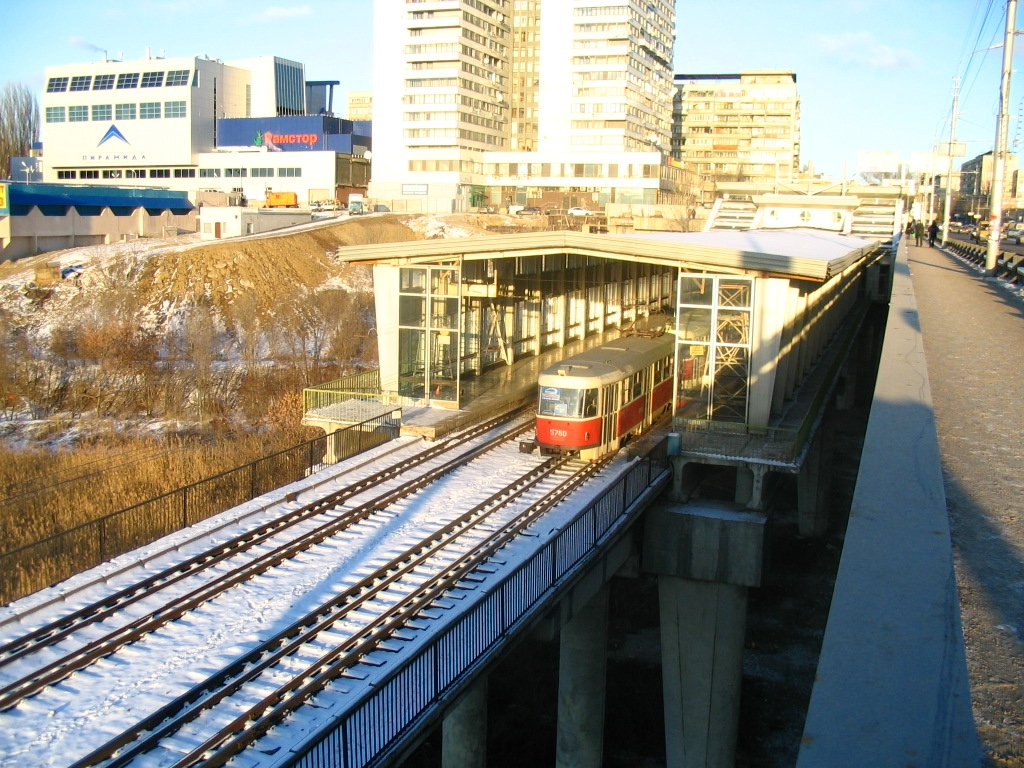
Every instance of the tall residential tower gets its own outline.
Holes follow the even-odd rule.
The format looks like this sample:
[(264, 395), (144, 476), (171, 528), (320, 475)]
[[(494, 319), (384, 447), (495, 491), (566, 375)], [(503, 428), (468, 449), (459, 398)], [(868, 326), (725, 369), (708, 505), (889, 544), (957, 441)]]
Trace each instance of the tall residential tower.
[(695, 166), (706, 205), (714, 201), (716, 182), (751, 182), (762, 186), (790, 182), (799, 171), (800, 147), (799, 102), (795, 72), (770, 70), (742, 72), (738, 74), (681, 74), (674, 76), (677, 90), (675, 124), (680, 128), (672, 142), (673, 155), (679, 160)]
[(467, 210), (474, 206), (549, 201), (598, 207), (608, 202), (665, 202), (675, 189), (676, 169), (669, 160), (673, 92), (674, 5), (667, 0), (421, 0), (375, 0), (374, 79), (374, 143), (372, 196), (396, 204), (399, 209), (431, 211)]

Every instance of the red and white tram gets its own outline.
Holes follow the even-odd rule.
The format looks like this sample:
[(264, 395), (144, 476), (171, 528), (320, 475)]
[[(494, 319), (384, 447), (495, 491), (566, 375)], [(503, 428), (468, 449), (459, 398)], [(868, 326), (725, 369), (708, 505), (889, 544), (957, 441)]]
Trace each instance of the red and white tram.
[(640, 432), (661, 416), (672, 405), (674, 336), (666, 333), (656, 336), (625, 336), (566, 359), (546, 369), (540, 374), (535, 439), (542, 453), (579, 452), (582, 459), (594, 459), (619, 448), (628, 436)]

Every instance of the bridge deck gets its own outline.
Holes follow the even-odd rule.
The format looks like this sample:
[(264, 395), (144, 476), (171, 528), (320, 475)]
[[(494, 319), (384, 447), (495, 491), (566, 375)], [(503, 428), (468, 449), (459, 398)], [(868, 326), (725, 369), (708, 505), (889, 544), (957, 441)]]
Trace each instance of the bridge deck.
[(1020, 405), (1024, 392), (1020, 371), (1024, 306), (1019, 296), (941, 249), (901, 245), (885, 342), (856, 492), (798, 766), (891, 764), (901, 758), (923, 765), (979, 765), (980, 749), (991, 756), (1024, 758), (1024, 641), (1024, 608), (1019, 585), (1024, 583), (1024, 523), (1019, 514)]

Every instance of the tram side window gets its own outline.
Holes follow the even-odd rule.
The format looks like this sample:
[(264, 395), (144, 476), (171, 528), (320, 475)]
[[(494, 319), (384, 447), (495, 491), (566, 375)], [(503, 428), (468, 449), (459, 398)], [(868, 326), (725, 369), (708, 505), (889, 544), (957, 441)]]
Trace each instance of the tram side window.
[(631, 400), (635, 400), (643, 394), (643, 372), (638, 372), (631, 378), (632, 390)]
[(582, 417), (588, 417), (596, 416), (598, 412), (598, 389), (589, 389), (583, 391), (582, 404)]

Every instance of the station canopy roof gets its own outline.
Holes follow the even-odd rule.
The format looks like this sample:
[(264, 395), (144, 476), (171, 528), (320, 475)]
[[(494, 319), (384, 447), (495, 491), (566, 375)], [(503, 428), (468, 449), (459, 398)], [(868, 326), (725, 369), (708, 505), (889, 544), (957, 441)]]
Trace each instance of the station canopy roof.
[(878, 249), (877, 241), (816, 229), (765, 229), (732, 231), (637, 233), (622, 235), (595, 234), (563, 231), (509, 234), (346, 247), (338, 255), (346, 261), (399, 264), (434, 263), (446, 258), (476, 260), (570, 253), (611, 259), (665, 264), (695, 271), (768, 274), (815, 281), (825, 281)]
[(66, 184), (34, 183), (9, 183), (9, 197), (12, 213), (34, 207), (71, 206), (93, 208), (132, 209), (143, 207), (151, 211), (169, 210), (176, 214), (188, 213), (194, 209), (185, 192), (166, 189), (123, 187), (89, 186)]

